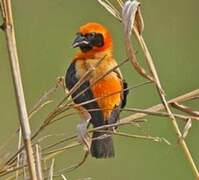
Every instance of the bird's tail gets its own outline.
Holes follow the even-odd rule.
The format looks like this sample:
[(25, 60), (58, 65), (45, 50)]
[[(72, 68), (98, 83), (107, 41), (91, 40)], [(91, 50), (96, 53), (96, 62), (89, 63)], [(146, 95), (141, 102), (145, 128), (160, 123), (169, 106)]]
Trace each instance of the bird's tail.
[(115, 153), (114, 152), (114, 148), (112, 136), (106, 134), (102, 132), (94, 132), (93, 135), (93, 139), (91, 145), (91, 155), (96, 158), (109, 158), (114, 157)]

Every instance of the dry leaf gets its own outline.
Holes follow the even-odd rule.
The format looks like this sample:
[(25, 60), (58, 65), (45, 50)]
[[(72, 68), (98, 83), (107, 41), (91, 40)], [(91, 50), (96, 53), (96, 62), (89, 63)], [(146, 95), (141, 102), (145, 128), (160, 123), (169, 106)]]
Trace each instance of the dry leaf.
[(128, 0), (124, 5), (122, 11), (122, 21), (124, 29), (125, 43), (126, 49), (129, 59), (130, 59), (133, 66), (138, 73), (145, 78), (151, 81), (152, 82), (154, 81), (153, 77), (147, 74), (144, 68), (141, 67), (136, 57), (135, 52), (131, 43), (131, 36), (133, 27), (135, 27), (134, 29), (140, 36), (144, 28), (143, 21), (140, 10), (140, 3), (135, 0), (133, 1)]
[(141, 13), (140, 6), (140, 2), (136, 1), (137, 0), (132, 1), (128, 0), (124, 5), (122, 11), (122, 21), (124, 25), (126, 35), (127, 33), (129, 37), (130, 35), (131, 37), (132, 30), (135, 25), (135, 27), (140, 35), (143, 32), (144, 28), (144, 22)]
[(190, 119), (189, 118), (183, 130), (183, 134), (182, 137), (185, 138), (187, 137), (185, 136), (187, 136), (189, 131), (192, 126), (192, 120)]

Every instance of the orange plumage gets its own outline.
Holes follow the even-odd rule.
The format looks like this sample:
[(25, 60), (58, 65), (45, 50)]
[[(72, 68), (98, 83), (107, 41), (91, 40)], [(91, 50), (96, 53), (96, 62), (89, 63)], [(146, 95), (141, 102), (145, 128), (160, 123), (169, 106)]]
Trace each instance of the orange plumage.
[[(80, 77), (87, 71), (90, 66), (94, 66), (101, 58), (104, 58), (103, 62), (98, 66), (96, 71), (92, 74), (91, 78), (91, 82), (94, 81), (105, 73), (112, 68), (117, 65), (115, 61), (112, 56), (112, 39), (110, 33), (104, 27), (99, 24), (95, 23), (89, 23), (79, 28), (81, 29), (78, 31), (83, 34), (86, 34), (94, 32), (103, 34), (104, 39), (104, 43), (105, 42), (103, 47), (95, 47), (90, 51), (85, 53), (83, 52), (79, 52), (76, 57), (76, 61), (83, 61), (84, 66), (79, 67), (83, 73), (80, 76)], [(121, 101), (121, 97), (120, 93), (115, 93), (122, 91), (122, 85), (121, 80), (116, 73), (113, 72), (108, 75), (103, 79), (99, 81), (92, 87), (91, 88), (95, 98), (98, 98), (106, 96), (106, 98), (102, 98), (98, 100), (97, 101), (99, 105), (103, 112), (104, 118), (107, 120), (111, 113), (112, 109), (116, 106), (118, 106)], [(115, 94), (110, 96), (109, 97), (110, 94)]]
[[(88, 23), (85, 25), (81, 26), (77, 34), (77, 36), (73, 44), (74, 47), (79, 47), (81, 51), (76, 54), (75, 58), (72, 63), (67, 72), (66, 77), (66, 84), (67, 88), (71, 89), (80, 78), (92, 67), (95, 67), (98, 62), (99, 64), (95, 69), (90, 75), (84, 85), (80, 87), (78, 91), (82, 90), (85, 84), (85, 87), (89, 87), (89, 92), (75, 100), (74, 99), (75, 103), (79, 103), (90, 100), (96, 98), (96, 102), (84, 106), (86, 110), (98, 108), (101, 109), (95, 112), (90, 112), (91, 116), (91, 122), (95, 128), (96, 127), (106, 124), (114, 123), (118, 120), (119, 116), (120, 109), (125, 105), (126, 97), (126, 93), (123, 91), (125, 83), (122, 78), (121, 73), (119, 69), (112, 71), (106, 75), (106, 76), (99, 80), (98, 79), (104, 75), (109, 71), (114, 68), (117, 64), (112, 54), (112, 39), (110, 34), (107, 29), (103, 26), (97, 23)], [(111, 137), (100, 140), (96, 140), (92, 142), (91, 149), (91, 154), (98, 158), (106, 157), (110, 157), (114, 156), (113, 146)], [(96, 133), (95, 131), (93, 137), (95, 138), (103, 134)]]

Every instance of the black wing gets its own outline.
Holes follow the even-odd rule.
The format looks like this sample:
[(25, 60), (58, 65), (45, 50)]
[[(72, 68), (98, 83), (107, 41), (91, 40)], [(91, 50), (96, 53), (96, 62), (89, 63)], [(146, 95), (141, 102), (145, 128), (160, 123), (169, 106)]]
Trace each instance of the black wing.
[[(93, 101), (89, 103), (83, 105), (84, 108), (88, 110), (94, 109), (98, 109), (98, 110), (89, 112), (91, 116), (91, 123), (92, 123), (94, 127), (96, 127), (104, 125), (104, 120), (102, 112), (99, 109), (100, 109), (96, 101)], [(83, 91), (88, 88), (85, 92), (80, 95), (76, 98), (74, 100), (75, 103), (78, 104), (94, 99), (93, 93), (92, 92), (90, 88), (87, 87), (90, 87), (90, 85), (89, 81), (85, 81), (71, 96), (73, 98)], [(68, 90), (71, 90), (78, 81), (79, 80), (76, 76), (76, 71), (75, 64), (73, 61), (69, 67), (66, 73), (65, 78), (65, 83)]]
[(127, 96), (129, 92), (128, 87), (128, 85), (126, 81), (124, 79), (123, 81), (123, 100), (122, 101), (121, 108), (124, 108), (127, 102)]
[(118, 78), (120, 78), (122, 81), (123, 88), (123, 92), (121, 92), (121, 99), (122, 99), (120, 104), (119, 106), (115, 106), (115, 107), (112, 112), (110, 118), (108, 120), (108, 124), (111, 124), (116, 123), (119, 118), (120, 113), (122, 108), (124, 108), (127, 102), (127, 96), (129, 92), (128, 88), (128, 84), (127, 83), (122, 77), (122, 75), (119, 69), (117, 69), (113, 71), (117, 74)]

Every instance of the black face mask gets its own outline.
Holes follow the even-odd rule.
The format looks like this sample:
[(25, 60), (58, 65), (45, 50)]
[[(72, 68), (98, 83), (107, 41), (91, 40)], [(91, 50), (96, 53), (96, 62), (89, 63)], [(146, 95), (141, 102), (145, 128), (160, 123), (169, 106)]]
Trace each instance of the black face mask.
[(73, 43), (73, 47), (75, 48), (78, 47), (84, 52), (88, 52), (88, 51), (93, 49), (93, 47), (103, 47), (104, 43), (104, 39), (102, 34), (100, 33), (91, 32), (91, 33), (84, 34), (84, 35), (80, 33), (78, 33)]

